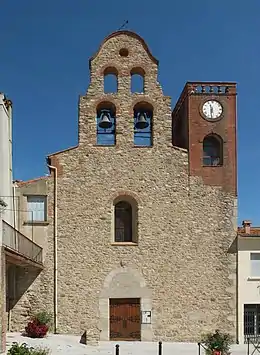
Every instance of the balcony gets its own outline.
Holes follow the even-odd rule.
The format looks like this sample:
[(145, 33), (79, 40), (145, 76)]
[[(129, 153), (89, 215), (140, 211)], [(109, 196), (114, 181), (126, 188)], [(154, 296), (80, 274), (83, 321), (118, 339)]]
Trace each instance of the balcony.
[(42, 266), (43, 262), (42, 255), (42, 248), (10, 225), (7, 222), (3, 221), (3, 245), (6, 250), (16, 254), (24, 259), (31, 261)]

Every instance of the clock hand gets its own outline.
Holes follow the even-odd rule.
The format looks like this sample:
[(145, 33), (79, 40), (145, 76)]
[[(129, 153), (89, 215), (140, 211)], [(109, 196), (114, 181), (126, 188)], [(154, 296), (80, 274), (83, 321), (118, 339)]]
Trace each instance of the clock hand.
[(211, 118), (213, 118), (213, 108), (210, 104), (210, 110)]

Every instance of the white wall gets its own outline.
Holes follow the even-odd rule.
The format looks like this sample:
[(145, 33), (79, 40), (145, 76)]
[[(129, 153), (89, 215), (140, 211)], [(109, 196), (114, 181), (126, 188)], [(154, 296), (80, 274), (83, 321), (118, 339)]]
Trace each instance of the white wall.
[[(11, 224), (13, 224), (13, 212), (9, 209), (13, 209), (12, 204), (13, 204), (12, 193), (12, 135), (12, 114), (11, 107), (7, 108), (7, 106), (4, 101), (5, 98), (3, 94), (0, 93), (0, 198), (6, 202), (8, 206), (3, 210), (1, 207), (0, 223), (2, 224), (2, 219)], [(0, 244), (2, 242), (1, 233), (0, 234)], [(0, 229), (3, 229), (1, 224)]]
[(244, 304), (260, 304), (260, 277), (251, 277), (251, 269), (250, 256), (251, 252), (255, 253), (260, 252), (255, 250), (250, 251), (238, 251), (238, 321), (239, 343), (243, 343), (244, 339)]

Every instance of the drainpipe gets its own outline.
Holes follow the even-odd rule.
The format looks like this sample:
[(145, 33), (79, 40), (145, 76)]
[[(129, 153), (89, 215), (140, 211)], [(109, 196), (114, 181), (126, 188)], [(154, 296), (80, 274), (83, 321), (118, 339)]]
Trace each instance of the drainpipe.
[(13, 184), (12, 189), (12, 204), (13, 208), (12, 206), (13, 210), (13, 226), (16, 230), (16, 209), (17, 207), (15, 201), (16, 193), (15, 191), (16, 185)]
[(54, 334), (57, 334), (58, 318), (57, 313), (58, 315), (58, 300), (57, 285), (58, 287), (57, 280), (57, 269), (58, 271), (57, 264), (57, 167), (47, 164), (49, 169), (54, 171), (54, 212), (53, 227), (54, 247)]
[[(16, 184), (13, 183), (12, 190), (12, 202), (13, 216), (12, 220), (13, 226), (16, 230), (16, 209), (17, 207), (15, 203), (16, 187)], [(10, 333), (12, 321), (12, 310), (10, 306), (10, 295), (9, 293), (8, 302), (8, 319), (7, 328)], [(11, 295), (12, 301), (15, 297), (16, 293), (16, 273), (14, 268), (14, 271), (12, 279), (13, 283), (12, 285), (13, 295)], [(9, 269), (7, 272), (7, 274), (8, 276), (10, 272), (12, 272), (13, 271)], [(10, 279), (9, 277), (7, 281), (9, 284)]]

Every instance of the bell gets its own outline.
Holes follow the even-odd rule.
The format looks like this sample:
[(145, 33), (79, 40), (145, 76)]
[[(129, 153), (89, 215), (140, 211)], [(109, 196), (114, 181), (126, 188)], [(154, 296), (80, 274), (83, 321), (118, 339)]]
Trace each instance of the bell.
[(108, 129), (112, 127), (112, 123), (108, 115), (109, 114), (104, 113), (102, 116), (102, 117), (99, 123), (99, 127), (103, 129)]
[(144, 114), (142, 112), (137, 119), (136, 122), (135, 127), (138, 129), (144, 129), (148, 127), (149, 125), (149, 124), (146, 119)]

